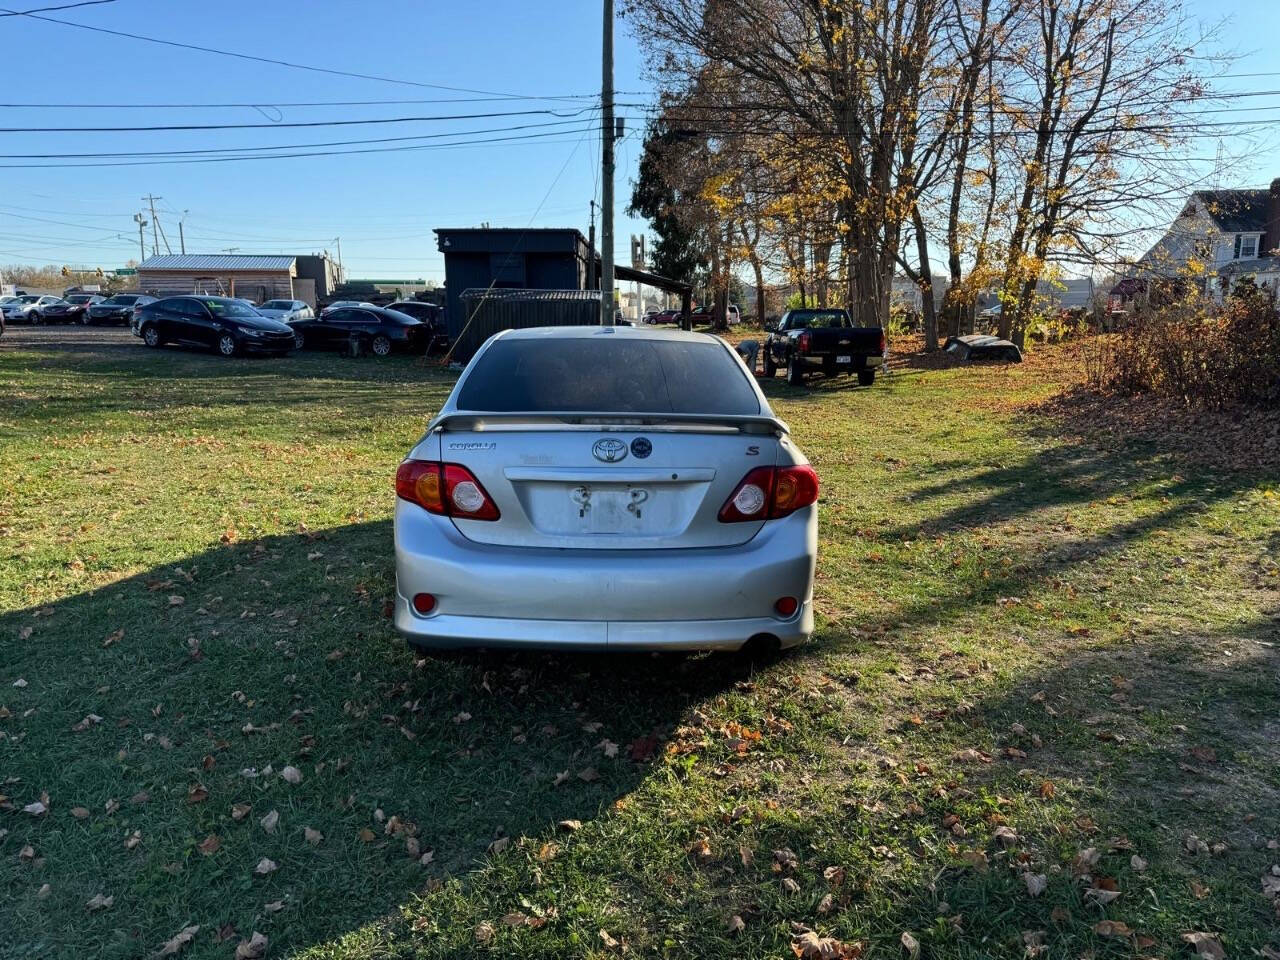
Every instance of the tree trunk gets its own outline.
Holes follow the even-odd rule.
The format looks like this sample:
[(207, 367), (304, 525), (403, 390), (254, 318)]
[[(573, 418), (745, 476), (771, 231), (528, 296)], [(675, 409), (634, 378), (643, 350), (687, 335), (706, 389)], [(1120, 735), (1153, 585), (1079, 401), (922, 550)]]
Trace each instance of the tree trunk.
[(763, 265), (758, 256), (752, 256), (751, 263), (755, 278), (756, 292), (757, 323), (762, 326), (766, 321), (766, 295), (763, 274)]
[(913, 222), (915, 229), (919, 270), (919, 287), (922, 299), (922, 314), (926, 351), (935, 351), (939, 348), (938, 337), (938, 325), (929, 252), (923, 220), (918, 207), (914, 207), (912, 213)]

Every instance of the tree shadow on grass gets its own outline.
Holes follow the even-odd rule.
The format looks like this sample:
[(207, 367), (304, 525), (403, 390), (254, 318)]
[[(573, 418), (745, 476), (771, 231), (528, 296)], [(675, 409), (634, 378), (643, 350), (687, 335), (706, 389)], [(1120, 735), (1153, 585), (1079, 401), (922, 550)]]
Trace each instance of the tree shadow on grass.
[[(19, 954), (84, 957), (145, 955), (190, 922), (202, 925), (198, 955), (226, 953), (210, 939), (224, 925), (269, 933), (275, 954), (319, 942), (380, 917), (434, 880), (465, 874), (513, 837), (550, 830), (562, 819), (591, 820), (644, 778), (659, 742), (693, 705), (750, 675), (752, 664), (733, 657), (502, 654), (418, 659), (395, 633), (383, 607), (394, 591), (390, 523), (380, 522), (229, 545), (49, 605), (0, 615), (2, 761), (6, 801), (1, 927)], [(86, 914), (84, 905), (98, 893), (115, 897), (113, 908)], [(49, 812), (36, 818), (19, 812), (47, 792)], [(262, 877), (253, 872), (264, 856), (278, 866)], [(281, 779), (286, 765), (301, 771), (300, 784)], [(279, 821), (270, 832), (259, 821), (274, 809)], [(234, 804), (253, 805), (243, 820), (233, 818)], [(309, 844), (304, 827), (321, 832), (323, 841)], [(29, 843), (35, 862), (16, 856)]]

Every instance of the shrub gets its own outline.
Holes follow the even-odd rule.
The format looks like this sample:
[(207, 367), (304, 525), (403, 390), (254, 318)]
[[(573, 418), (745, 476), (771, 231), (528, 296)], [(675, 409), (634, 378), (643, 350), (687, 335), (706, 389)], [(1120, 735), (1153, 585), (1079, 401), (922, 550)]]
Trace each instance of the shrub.
[(1214, 406), (1280, 406), (1280, 318), (1274, 293), (1241, 280), (1218, 312), (1207, 312), (1203, 303), (1183, 302), (1162, 307), (1133, 322), (1122, 334), (1110, 339), (1104, 363), (1095, 356), (1085, 357), (1087, 371), (1104, 385), (1128, 393), (1151, 393)]

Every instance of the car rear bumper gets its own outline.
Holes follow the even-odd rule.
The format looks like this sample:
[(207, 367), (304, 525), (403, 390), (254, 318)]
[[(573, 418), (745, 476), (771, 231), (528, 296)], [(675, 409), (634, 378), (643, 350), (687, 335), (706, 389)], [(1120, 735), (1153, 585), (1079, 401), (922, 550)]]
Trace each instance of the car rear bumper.
[[(803, 642), (813, 631), (812, 585), (816, 553), (816, 507), (767, 524), (750, 542), (729, 548), (666, 550), (595, 550), (494, 547), (465, 539), (451, 521), (398, 500), (395, 521), (397, 584), (394, 624), (415, 645), (432, 648), (493, 646), (588, 649), (733, 650), (762, 635), (784, 648)], [(784, 595), (801, 600), (800, 608), (789, 619), (778, 616), (772, 605)], [(429, 593), (436, 598), (436, 609), (423, 617), (410, 604), (416, 593)]]

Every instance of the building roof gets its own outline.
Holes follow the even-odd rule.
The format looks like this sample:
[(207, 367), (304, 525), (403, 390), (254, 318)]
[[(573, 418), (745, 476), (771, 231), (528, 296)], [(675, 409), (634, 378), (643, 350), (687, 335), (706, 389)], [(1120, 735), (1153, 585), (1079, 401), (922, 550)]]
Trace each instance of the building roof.
[(1269, 193), (1267, 189), (1197, 190), (1192, 195), (1192, 202), (1203, 208), (1222, 232), (1231, 233), (1265, 232), (1268, 216)]
[(1233, 260), (1223, 265), (1218, 271), (1219, 275), (1230, 275), (1238, 273), (1257, 273), (1280, 272), (1280, 258), (1274, 257), (1263, 257), (1261, 258)]
[(194, 254), (190, 255), (158, 255), (149, 257), (140, 264), (138, 270), (206, 271), (292, 271), (297, 258), (292, 255), (239, 255), (227, 254), (205, 255)]

